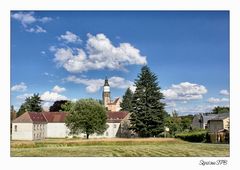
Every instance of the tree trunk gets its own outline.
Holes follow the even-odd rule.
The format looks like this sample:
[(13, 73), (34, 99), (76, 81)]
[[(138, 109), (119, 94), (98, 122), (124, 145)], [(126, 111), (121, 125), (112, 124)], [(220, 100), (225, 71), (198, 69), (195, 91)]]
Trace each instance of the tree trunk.
[(87, 139), (89, 139), (89, 134), (87, 134)]

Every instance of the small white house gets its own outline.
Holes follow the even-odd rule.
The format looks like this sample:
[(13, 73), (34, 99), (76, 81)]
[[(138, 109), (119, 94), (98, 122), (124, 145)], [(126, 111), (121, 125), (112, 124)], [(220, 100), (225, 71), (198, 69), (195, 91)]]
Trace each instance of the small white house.
[[(39, 140), (47, 138), (59, 138), (72, 137), (69, 135), (70, 131), (65, 124), (65, 119), (69, 113), (65, 112), (27, 112), (22, 115), (14, 120), (12, 123), (12, 140)], [(122, 122), (129, 118), (129, 112), (108, 112), (107, 115), (107, 123), (108, 127), (106, 131), (102, 134), (93, 134), (88, 137), (90, 138), (113, 138), (118, 136), (121, 131), (121, 126)], [(81, 137), (85, 137), (85, 134), (80, 134), (77, 136)]]
[(44, 139), (46, 136), (47, 121), (43, 114), (36, 112), (27, 112), (22, 115), (14, 120), (12, 123), (12, 139), (15, 140), (37, 140)]

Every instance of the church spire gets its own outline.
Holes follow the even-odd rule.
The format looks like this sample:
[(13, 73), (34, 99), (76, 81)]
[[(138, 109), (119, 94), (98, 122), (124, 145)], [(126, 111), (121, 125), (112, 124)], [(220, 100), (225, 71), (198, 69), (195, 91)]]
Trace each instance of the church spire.
[(105, 80), (104, 86), (109, 86), (108, 80), (106, 75)]

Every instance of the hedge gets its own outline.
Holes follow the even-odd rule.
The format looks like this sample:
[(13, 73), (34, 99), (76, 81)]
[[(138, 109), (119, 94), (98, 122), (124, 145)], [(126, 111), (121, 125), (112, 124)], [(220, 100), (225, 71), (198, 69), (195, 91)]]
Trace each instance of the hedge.
[(204, 142), (206, 141), (207, 133), (208, 132), (204, 131), (200, 130), (202, 131), (193, 131), (181, 133), (175, 135), (176, 138), (179, 138), (186, 141), (193, 142)]

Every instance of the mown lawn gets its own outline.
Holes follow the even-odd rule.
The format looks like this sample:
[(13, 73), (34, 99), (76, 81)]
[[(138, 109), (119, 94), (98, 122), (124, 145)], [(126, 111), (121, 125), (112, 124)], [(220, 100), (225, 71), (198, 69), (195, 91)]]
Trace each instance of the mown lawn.
[(111, 157), (187, 157), (211, 157), (213, 156), (218, 157), (229, 156), (229, 144), (218, 144), (196, 143), (191, 143), (176, 139), (168, 138), (170, 139), (158, 138), (152, 138), (148, 139), (92, 139), (88, 140), (80, 139), (49, 139), (42, 141), (33, 142), (29, 141), (11, 141), (11, 156), (22, 156), (29, 157), (27, 156), (48, 157)]

